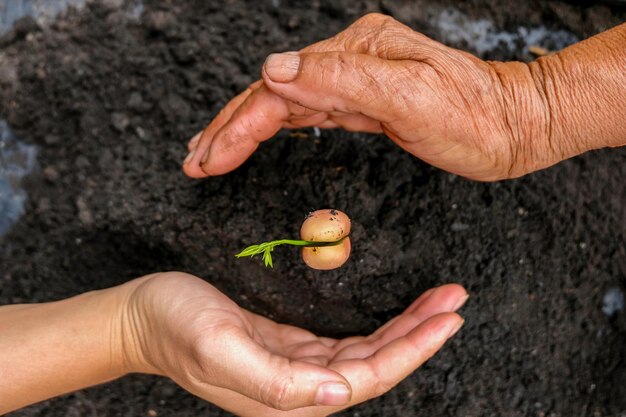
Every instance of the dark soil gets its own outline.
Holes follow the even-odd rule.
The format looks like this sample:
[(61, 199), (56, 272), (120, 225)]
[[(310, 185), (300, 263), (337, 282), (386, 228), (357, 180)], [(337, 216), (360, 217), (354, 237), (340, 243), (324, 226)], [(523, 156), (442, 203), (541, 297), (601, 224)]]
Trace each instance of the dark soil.
[[(23, 141), (39, 145), (39, 171), (26, 180), (29, 201), (26, 214), (0, 242), (0, 303), (32, 302), (63, 298), (83, 291), (111, 286), (157, 270), (184, 270), (204, 277), (248, 309), (331, 336), (369, 332), (400, 311), (424, 289), (450, 281), (466, 285), (472, 297), (463, 311), (467, 326), (435, 358), (389, 394), (344, 413), (349, 416), (626, 416), (626, 321), (623, 311), (611, 319), (601, 312), (603, 294), (626, 276), (626, 149), (596, 151), (518, 180), (489, 184), (471, 182), (430, 167), (400, 150), (385, 138), (325, 130), (318, 139), (307, 129), (301, 139), (284, 132), (263, 146), (242, 168), (227, 176), (196, 181), (184, 177), (180, 169), (186, 140), (203, 127), (234, 94), (256, 79), (265, 56), (272, 51), (293, 50), (333, 34), (367, 11), (383, 11), (438, 39), (443, 36), (432, 22), (434, 7), (455, 6), (470, 17), (491, 19), (499, 29), (514, 31), (521, 25), (570, 30), (581, 39), (626, 20), (624, 11), (598, 5), (529, 1), (354, 1), (343, 7), (332, 1), (147, 1), (140, 20), (110, 6), (120, 2), (110, 0), (70, 12), (47, 29), (25, 22), (18, 33), (1, 38), (0, 113)], [(160, 416), (227, 415), (160, 377), (131, 376), (107, 385), (78, 392), (16, 412), (12, 416), (141, 416), (153, 409)], [(344, 268), (329, 273), (307, 270), (295, 250), (277, 249), (272, 270), (264, 268), (259, 260), (236, 260), (232, 255), (247, 245), (274, 238), (295, 236), (306, 212), (323, 207), (341, 208), (353, 218), (353, 255)], [(532, 59), (523, 52), (499, 48), (484, 56), (490, 59)]]

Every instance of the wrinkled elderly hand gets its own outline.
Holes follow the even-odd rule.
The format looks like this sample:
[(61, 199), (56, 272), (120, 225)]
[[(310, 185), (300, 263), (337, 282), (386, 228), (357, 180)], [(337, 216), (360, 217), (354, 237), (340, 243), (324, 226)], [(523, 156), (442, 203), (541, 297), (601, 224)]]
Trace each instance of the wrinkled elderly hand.
[(263, 141), (273, 136), (279, 129), (316, 126), (322, 128), (341, 127), (350, 131), (382, 132), (408, 152), (442, 169), (474, 179), (487, 181), (520, 176), (590, 149), (626, 144), (625, 109), (626, 83), (623, 65), (626, 54), (626, 24), (532, 64), (487, 62), (432, 40), (386, 16), (373, 14), (364, 17), (336, 36), (295, 52), (271, 55), (265, 63), (261, 80), (230, 102), (207, 128), (190, 141), (184, 169), (189, 176), (197, 178), (229, 172), (244, 162)]
[(324, 416), (382, 394), (389, 390), (433, 355), (461, 326), (463, 321), (455, 312), (467, 300), (467, 293), (459, 285), (446, 285), (429, 291), (416, 300), (406, 311), (368, 337), (354, 337), (341, 340), (319, 337), (307, 331), (291, 326), (279, 324), (242, 309), (212, 286), (200, 279), (183, 273), (164, 273), (146, 277), (134, 290), (124, 319), (125, 361), (131, 371), (166, 375), (192, 393), (239, 415), (260, 417), (267, 416)]

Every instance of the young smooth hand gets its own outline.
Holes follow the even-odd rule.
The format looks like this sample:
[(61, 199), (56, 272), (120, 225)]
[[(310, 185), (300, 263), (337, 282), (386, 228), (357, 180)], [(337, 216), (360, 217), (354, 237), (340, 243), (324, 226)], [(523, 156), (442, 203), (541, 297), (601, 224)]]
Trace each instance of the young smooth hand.
[(342, 33), (296, 52), (269, 55), (263, 67), (262, 78), (230, 102), (208, 126), (191, 140), (183, 169), (187, 175), (196, 178), (224, 174), (239, 166), (266, 140), (283, 128), (320, 127), (384, 133), (406, 151), (442, 169), (473, 179), (487, 181), (517, 177), (548, 166), (591, 149), (626, 144), (626, 71), (626, 23), (552, 55), (528, 64), (517, 62), (489, 62), (437, 42), (384, 15), (372, 14), (360, 19)]
[(385, 393), (436, 353), (464, 322), (456, 312), (468, 298), (466, 291), (458, 285), (447, 285), (430, 290), (418, 299), (403, 313), (368, 337), (353, 337), (340, 340), (320, 337), (299, 328), (279, 324), (242, 309), (214, 287), (200, 279), (184, 273), (172, 272), (150, 275), (110, 289), (90, 292), (65, 300), (50, 303), (0, 306), (0, 409), (0, 415), (39, 401), (118, 378), (129, 373), (146, 373), (167, 376), (195, 395), (241, 416), (324, 416)]
[(131, 371), (161, 374), (169, 377), (190, 392), (236, 414), (246, 416), (324, 416), (385, 393), (406, 377), (440, 349), (446, 341), (461, 327), (463, 321), (455, 312), (467, 299), (467, 292), (459, 285), (447, 285), (428, 291), (417, 300), (403, 313), (368, 337), (354, 337), (341, 340), (321, 337), (296, 327), (279, 324), (241, 308), (211, 285), (198, 278), (183, 273), (165, 273), (147, 277), (133, 292), (125, 317), (126, 362)]

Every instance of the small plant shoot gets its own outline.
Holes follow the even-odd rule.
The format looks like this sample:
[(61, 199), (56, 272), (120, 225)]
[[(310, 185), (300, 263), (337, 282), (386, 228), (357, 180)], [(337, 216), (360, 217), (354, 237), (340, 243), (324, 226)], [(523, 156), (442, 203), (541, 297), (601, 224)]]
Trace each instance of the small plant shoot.
[(349, 236), (351, 224), (349, 217), (343, 212), (333, 209), (316, 210), (307, 215), (302, 225), (300, 233), (301, 240), (282, 239), (250, 246), (234, 256), (238, 258), (262, 255), (262, 259), (266, 267), (273, 267), (272, 253), (275, 247), (282, 245), (288, 245), (301, 247), (303, 260), (310, 268), (321, 270), (329, 270), (338, 268), (346, 262), (350, 255), (351, 247)]

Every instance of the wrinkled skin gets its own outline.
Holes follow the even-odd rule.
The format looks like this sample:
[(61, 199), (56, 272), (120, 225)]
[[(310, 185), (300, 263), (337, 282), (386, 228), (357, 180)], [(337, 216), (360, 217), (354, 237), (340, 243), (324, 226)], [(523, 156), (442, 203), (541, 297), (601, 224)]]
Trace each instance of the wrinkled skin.
[[(250, 156), (261, 142), (270, 138), (280, 129), (316, 126), (322, 128), (342, 128), (352, 131), (383, 132), (406, 151), (440, 168), (470, 178), (484, 181), (515, 177), (561, 160), (557, 150), (548, 152), (543, 143), (548, 133), (544, 102), (537, 92), (529, 67), (519, 63), (489, 63), (463, 52), (438, 43), (386, 16), (371, 14), (362, 18), (340, 34), (303, 49), (299, 52), (270, 56), (263, 67), (263, 77), (230, 102), (205, 130), (192, 139), (189, 145), (190, 155), (184, 165), (185, 173), (194, 178), (223, 174), (236, 168)], [(290, 55), (300, 59), (294, 63), (280, 58)], [(524, 144), (533, 143), (533, 149), (528, 149)], [(290, 74), (289, 69), (298, 70), (296, 75)]]
[[(292, 326), (278, 324), (241, 308), (211, 285), (200, 279), (187, 274), (172, 272), (152, 275), (141, 279), (132, 291), (123, 316), (124, 362), (128, 371), (167, 375), (191, 393), (242, 416), (324, 416), (385, 393), (437, 352), (464, 322), (454, 311), (461, 307), (468, 297), (463, 287), (453, 284), (435, 288), (422, 295), (403, 313), (367, 337), (353, 337), (340, 340), (322, 337)], [(324, 398), (316, 397), (317, 387), (327, 381), (348, 389), (346, 396), (334, 390)], [(320, 400), (335, 406), (319, 406)]]

